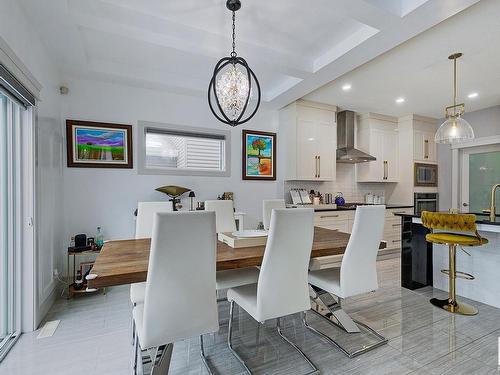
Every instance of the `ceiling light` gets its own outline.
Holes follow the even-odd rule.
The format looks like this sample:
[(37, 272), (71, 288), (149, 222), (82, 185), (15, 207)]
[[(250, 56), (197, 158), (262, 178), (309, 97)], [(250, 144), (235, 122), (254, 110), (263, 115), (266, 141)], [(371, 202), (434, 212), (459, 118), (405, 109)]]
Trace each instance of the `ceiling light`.
[(449, 56), (448, 59), (453, 60), (454, 67), (453, 84), (454, 89), (453, 100), (453, 105), (449, 106), (445, 108), (445, 115), (446, 119), (442, 125), (438, 129), (435, 135), (435, 142), (438, 143), (451, 144), (466, 141), (474, 138), (474, 132), (470, 124), (465, 119), (461, 118), (465, 111), (465, 107), (463, 103), (458, 104), (456, 103), (457, 97), (457, 81), (456, 77), (457, 69), (456, 60), (462, 56), (462, 53), (456, 53)]
[(399, 104), (402, 103), (403, 103), (405, 102), (405, 98), (401, 97), (398, 98), (394, 101)]
[(470, 93), (468, 96), (468, 98), (472, 99), (478, 97), (478, 93), (477, 92), (472, 92), (474, 93)]
[(352, 87), (351, 84), (345, 84), (342, 86), (342, 90), (345, 91), (349, 91), (351, 88)]
[[(245, 59), (236, 55), (235, 47), (235, 12), (241, 8), (241, 4), (240, 0), (226, 0), (226, 6), (232, 13), (232, 51), (229, 56), (222, 58), (216, 65), (208, 89), (208, 101), (210, 109), (216, 118), (220, 121), (231, 126), (236, 126), (245, 123), (253, 117), (259, 108), (261, 97), (260, 85), (257, 78)], [(256, 87), (257, 98), (253, 106), (253, 110), (250, 110), (250, 100)], [(244, 116), (246, 112), (251, 112), (245, 118)], [(215, 106), (211, 103), (215, 100)]]

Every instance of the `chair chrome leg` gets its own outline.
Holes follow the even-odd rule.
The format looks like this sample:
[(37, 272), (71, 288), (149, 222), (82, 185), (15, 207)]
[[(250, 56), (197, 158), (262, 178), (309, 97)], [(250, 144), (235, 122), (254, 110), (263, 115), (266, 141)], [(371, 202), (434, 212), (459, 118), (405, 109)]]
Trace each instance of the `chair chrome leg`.
[(248, 367), (243, 360), (233, 348), (232, 345), (232, 325), (233, 321), (234, 305), (234, 301), (231, 301), (230, 304), (229, 320), (228, 333), (228, 347), (232, 353), (235, 357), (245, 369), (248, 374), (252, 375), (251, 371)]
[(135, 342), (135, 322), (133, 316), (131, 316), (131, 345), (133, 346)]
[[(305, 311), (302, 318), (304, 326), (310, 330), (326, 340), (331, 344), (339, 349), (343, 353), (350, 358), (352, 358), (365, 353), (387, 343), (388, 340), (370, 327), (363, 323), (356, 320), (352, 320), (357, 324), (363, 327), (377, 337), (379, 341), (371, 345), (361, 347), (362, 348), (352, 352), (348, 351), (330, 337), (311, 326), (307, 323)], [(339, 328), (344, 329), (344, 328), (321, 314), (314, 310), (310, 310), (327, 321), (331, 324)]]
[(133, 374), (136, 375), (137, 375), (138, 358), (139, 354), (139, 345), (137, 335), (134, 335), (134, 341), (133, 354), (134, 358), (133, 359)]
[[(156, 349), (151, 357), (153, 364), (151, 372), (151, 375), (164, 375), (168, 374), (170, 365), (173, 348), (173, 344), (172, 343), (164, 345)], [(158, 353), (161, 349), (161, 353), (158, 359)]]
[(281, 326), (281, 318), (277, 318), (277, 331), (278, 333), (284, 340), (286, 342), (294, 348), (308, 363), (313, 370), (313, 371), (310, 372), (305, 375), (308, 375), (319, 374), (319, 370), (318, 369), (315, 365), (301, 349), (294, 343), (290, 340), (282, 333)]
[(203, 363), (207, 371), (210, 375), (213, 375), (213, 373), (209, 365), (206, 356), (205, 358), (204, 342), (203, 335), (200, 335), (200, 355)]

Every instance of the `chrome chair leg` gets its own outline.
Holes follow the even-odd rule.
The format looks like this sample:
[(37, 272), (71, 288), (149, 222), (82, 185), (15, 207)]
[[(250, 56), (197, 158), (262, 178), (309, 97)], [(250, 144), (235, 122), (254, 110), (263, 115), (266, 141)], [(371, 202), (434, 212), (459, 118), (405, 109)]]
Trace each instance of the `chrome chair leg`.
[[(316, 334), (323, 338), (331, 344), (337, 348), (348, 357), (351, 358), (358, 356), (383, 345), (387, 343), (388, 340), (370, 327), (363, 323), (356, 320), (353, 320), (356, 324), (363, 327), (368, 331), (377, 337), (379, 341), (371, 345), (364, 346), (360, 349), (350, 352), (348, 351), (330, 337), (318, 330), (308, 324), (306, 318), (306, 314), (304, 311), (302, 318), (304, 326)], [(313, 309), (312, 310), (313, 312), (324, 319), (331, 324), (339, 328), (343, 329), (343, 327), (339, 325), (334, 322)]]
[[(319, 370), (317, 368), (302, 350), (295, 344), (286, 337), (283, 333), (281, 329), (281, 321), (279, 317), (277, 320), (277, 330), (282, 339), (293, 347), (307, 362), (313, 370), (305, 375), (314, 375), (319, 374)], [(230, 311), (228, 333), (228, 346), (230, 350), (236, 358), (242, 365), (245, 369), (248, 374), (251, 375), (253, 374), (244, 361), (232, 347), (232, 329), (234, 310), (234, 301), (230, 301)]]
[(133, 359), (133, 366), (132, 364), (133, 370), (133, 374), (136, 375), (137, 375), (138, 360), (139, 352), (139, 345), (137, 335), (134, 335), (133, 354), (134, 358)]
[(310, 372), (305, 375), (310, 375), (319, 374), (319, 370), (315, 365), (301, 349), (294, 343), (290, 340), (282, 333), (281, 326), (281, 318), (277, 318), (277, 331), (278, 333), (283, 339), (286, 342), (294, 348), (308, 363), (313, 370), (313, 371)]
[(154, 350), (152, 356), (150, 352), (151, 360), (153, 364), (151, 372), (151, 375), (164, 375), (168, 374), (170, 365), (173, 348), (173, 344), (171, 343), (157, 348)]
[(207, 359), (205, 355), (204, 342), (203, 335), (200, 335), (200, 355), (203, 363), (207, 371), (210, 375), (213, 375), (213, 373), (208, 363)]
[(234, 305), (234, 301), (231, 301), (230, 304), (229, 320), (228, 327), (228, 347), (232, 353), (235, 357), (245, 369), (248, 374), (252, 375), (251, 371), (243, 360), (233, 348), (232, 343), (232, 325), (233, 321)]
[(131, 345), (133, 346), (135, 343), (135, 322), (133, 316), (131, 316)]

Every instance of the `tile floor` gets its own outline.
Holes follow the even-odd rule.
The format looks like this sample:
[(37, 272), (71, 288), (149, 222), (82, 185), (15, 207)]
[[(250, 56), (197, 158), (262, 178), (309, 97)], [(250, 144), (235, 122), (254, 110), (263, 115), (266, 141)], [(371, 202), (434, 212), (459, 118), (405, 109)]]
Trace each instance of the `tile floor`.
[[(500, 334), (500, 309), (474, 302), (481, 312), (475, 317), (454, 316), (431, 306), (427, 300), (432, 296), (444, 296), (444, 292), (427, 287), (413, 292), (400, 287), (398, 258), (379, 262), (379, 279), (380, 287), (378, 291), (346, 300), (344, 307), (353, 317), (368, 324), (390, 339), (388, 344), (353, 359), (348, 358), (303, 327), (298, 316), (285, 318), (285, 334), (300, 346), (319, 368), (322, 374), (499, 374), (498, 359), (498, 338)], [(61, 319), (61, 324), (52, 338), (36, 339), (37, 332), (23, 335), (0, 366), (0, 375), (21, 375), (40, 374), (49, 375), (130, 374), (131, 347), (130, 342), (130, 306), (128, 298), (128, 287), (114, 287), (105, 294), (86, 296), (70, 300), (60, 299), (52, 308), (46, 320)], [(303, 374), (310, 370), (307, 365), (277, 334), (273, 322), (266, 322), (257, 336), (257, 324), (245, 313), (236, 311), (234, 345), (256, 374)], [(217, 334), (206, 335), (207, 355), (218, 374), (245, 374), (226, 347), (228, 303), (220, 303), (221, 328)], [(175, 344), (170, 374), (206, 374), (199, 358), (199, 340), (196, 338)], [(362, 344), (369, 337), (348, 335), (324, 322), (314, 315), (308, 314), (309, 323), (351, 346)]]

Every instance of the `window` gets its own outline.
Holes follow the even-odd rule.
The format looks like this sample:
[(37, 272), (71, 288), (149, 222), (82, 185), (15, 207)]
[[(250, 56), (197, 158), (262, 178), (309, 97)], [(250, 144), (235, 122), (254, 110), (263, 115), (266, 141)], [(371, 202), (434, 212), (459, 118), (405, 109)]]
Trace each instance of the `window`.
[(229, 142), (230, 136), (229, 132), (217, 129), (208, 129), (166, 124), (146, 123), (139, 124), (142, 137), (140, 142), (141, 164), (139, 168), (140, 173), (147, 174), (207, 175), (228, 176), (230, 171), (229, 160), (229, 152), (225, 151), (230, 149)]

